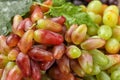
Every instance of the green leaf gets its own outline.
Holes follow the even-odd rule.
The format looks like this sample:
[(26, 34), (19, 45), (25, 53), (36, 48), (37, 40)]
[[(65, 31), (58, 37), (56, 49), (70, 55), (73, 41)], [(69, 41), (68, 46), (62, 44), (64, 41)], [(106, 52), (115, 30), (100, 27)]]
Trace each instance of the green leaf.
[(32, 3), (32, 0), (0, 0), (0, 35), (3, 35), (1, 34), (6, 35), (11, 31), (11, 20), (13, 16), (17, 14), (24, 15), (25, 15), (26, 12), (28, 12), (30, 7)]
[(76, 24), (80, 25), (81, 24), (86, 24), (88, 27), (95, 26), (97, 27), (95, 23), (94, 23), (86, 12), (82, 12), (82, 8), (80, 6), (76, 6), (71, 3), (67, 2), (62, 5), (57, 7), (54, 7), (54, 6), (50, 8), (49, 12), (46, 14), (49, 14), (54, 17), (60, 16), (64, 16), (65, 17), (67, 21), (66, 23), (67, 25), (70, 24), (68, 25)]

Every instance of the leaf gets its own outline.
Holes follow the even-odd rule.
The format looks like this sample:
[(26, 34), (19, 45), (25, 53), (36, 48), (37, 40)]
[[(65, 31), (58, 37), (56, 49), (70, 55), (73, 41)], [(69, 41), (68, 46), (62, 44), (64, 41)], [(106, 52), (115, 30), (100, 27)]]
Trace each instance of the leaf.
[(71, 3), (67, 2), (65, 3), (61, 6), (54, 7), (54, 6), (50, 8), (49, 12), (46, 13), (49, 14), (54, 17), (63, 16), (65, 17), (67, 22), (65, 24), (69, 25), (68, 24), (70, 25), (75, 24), (81, 25), (79, 24), (87, 24), (88, 28), (90, 26), (91, 27), (92, 26), (96, 26), (96, 24), (94, 23), (86, 12), (82, 12), (82, 8), (80, 6), (76, 6)]
[(27, 12), (28, 12), (30, 7), (32, 3), (32, 0), (0, 0), (0, 35), (3, 35), (1, 34), (6, 35), (11, 31), (11, 20), (14, 15), (18, 14), (23, 15)]

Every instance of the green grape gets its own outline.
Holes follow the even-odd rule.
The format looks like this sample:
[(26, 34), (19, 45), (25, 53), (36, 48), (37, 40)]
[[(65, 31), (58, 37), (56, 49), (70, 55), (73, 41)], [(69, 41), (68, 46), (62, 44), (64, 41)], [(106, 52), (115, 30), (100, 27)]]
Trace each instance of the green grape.
[(112, 72), (111, 75), (111, 80), (120, 80), (120, 70), (116, 70)]
[(117, 6), (115, 5), (111, 5), (109, 6), (105, 9), (104, 14), (109, 11), (111, 11), (117, 14), (118, 16), (119, 14), (119, 10)]
[(102, 4), (99, 0), (95, 0), (93, 1), (92, 1), (88, 4), (87, 9), (89, 11), (91, 11), (98, 14), (101, 12), (102, 8)]
[(69, 58), (73, 59), (77, 58), (81, 56), (81, 51), (78, 47), (74, 45), (69, 45), (71, 46), (67, 47), (67, 49), (66, 53)]
[(115, 13), (111, 11), (107, 11), (109, 12), (104, 13), (103, 18), (103, 22), (105, 25), (109, 25), (111, 27), (115, 27), (118, 21), (118, 15)]
[(97, 24), (101, 24), (102, 20), (102, 17), (98, 14), (93, 13), (95, 12), (88, 12), (88, 14), (92, 20), (93, 21)]
[(87, 12), (90, 17), (92, 20), (93, 21), (95, 21), (96, 16), (94, 12)]
[(95, 49), (94, 50), (90, 50), (89, 52), (92, 56), (93, 58), (93, 62), (97, 64), (101, 67), (107, 65), (108, 63), (108, 59), (106, 55), (105, 57), (105, 55), (102, 51)]
[(98, 28), (98, 26), (96, 25), (94, 26), (92, 26), (88, 27), (87, 34), (88, 32), (88, 35), (92, 36), (97, 34)]
[(109, 39), (105, 45), (105, 48), (107, 52), (113, 54), (118, 53), (120, 46), (119, 41), (117, 39), (113, 38), (112, 38), (110, 39)]
[(98, 36), (99, 36), (103, 39), (108, 40), (112, 35), (112, 31), (111, 27), (110, 27), (107, 25), (102, 25), (98, 30)]
[(103, 71), (101, 72), (97, 75), (96, 74), (97, 80), (111, 80), (109, 76), (106, 72)]

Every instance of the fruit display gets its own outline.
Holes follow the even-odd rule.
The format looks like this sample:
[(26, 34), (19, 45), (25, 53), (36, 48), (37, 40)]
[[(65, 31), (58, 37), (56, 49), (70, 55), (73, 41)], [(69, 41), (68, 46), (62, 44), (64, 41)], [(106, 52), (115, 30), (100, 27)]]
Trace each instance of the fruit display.
[[(82, 5), (76, 6), (69, 2), (66, 2), (63, 0), (47, 0), (41, 3), (39, 2), (34, 2), (30, 7), (29, 12), (24, 15), (16, 14), (12, 19), (12, 25), (11, 27), (12, 31), (7, 35), (0, 35), (0, 80), (120, 80), (120, 53), (119, 55), (120, 49), (120, 21), (119, 8), (115, 5), (111, 5), (112, 0), (110, 0), (109, 5), (105, 4), (98, 0), (85, 0), (89, 2), (87, 6)], [(60, 2), (62, 1), (62, 5)]]

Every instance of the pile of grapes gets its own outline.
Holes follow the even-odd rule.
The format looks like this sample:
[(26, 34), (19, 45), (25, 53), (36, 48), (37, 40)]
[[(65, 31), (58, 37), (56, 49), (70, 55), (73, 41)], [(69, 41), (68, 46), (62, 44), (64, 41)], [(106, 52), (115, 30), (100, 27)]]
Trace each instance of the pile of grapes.
[[(35, 4), (31, 6), (29, 15), (25, 18), (19, 15), (15, 15), (13, 19), (12, 31), (9, 35), (5, 36), (4, 35), (0, 35), (0, 80), (120, 80), (120, 56), (119, 52), (120, 48), (120, 23), (119, 10), (117, 6), (113, 5), (108, 6), (104, 4), (103, 4), (99, 1), (95, 0), (90, 2), (87, 7), (83, 7), (83, 11), (87, 12), (90, 17), (91, 17), (92, 21), (98, 25), (98, 30), (93, 33), (88, 33), (89, 31), (88, 26), (85, 24), (78, 25), (76, 24), (71, 25), (68, 29), (64, 24), (66, 20), (64, 16), (57, 17), (51, 18), (44, 15), (44, 11), (45, 12), (49, 10), (49, 8)], [(91, 28), (91, 30), (95, 30), (93, 29)]]

